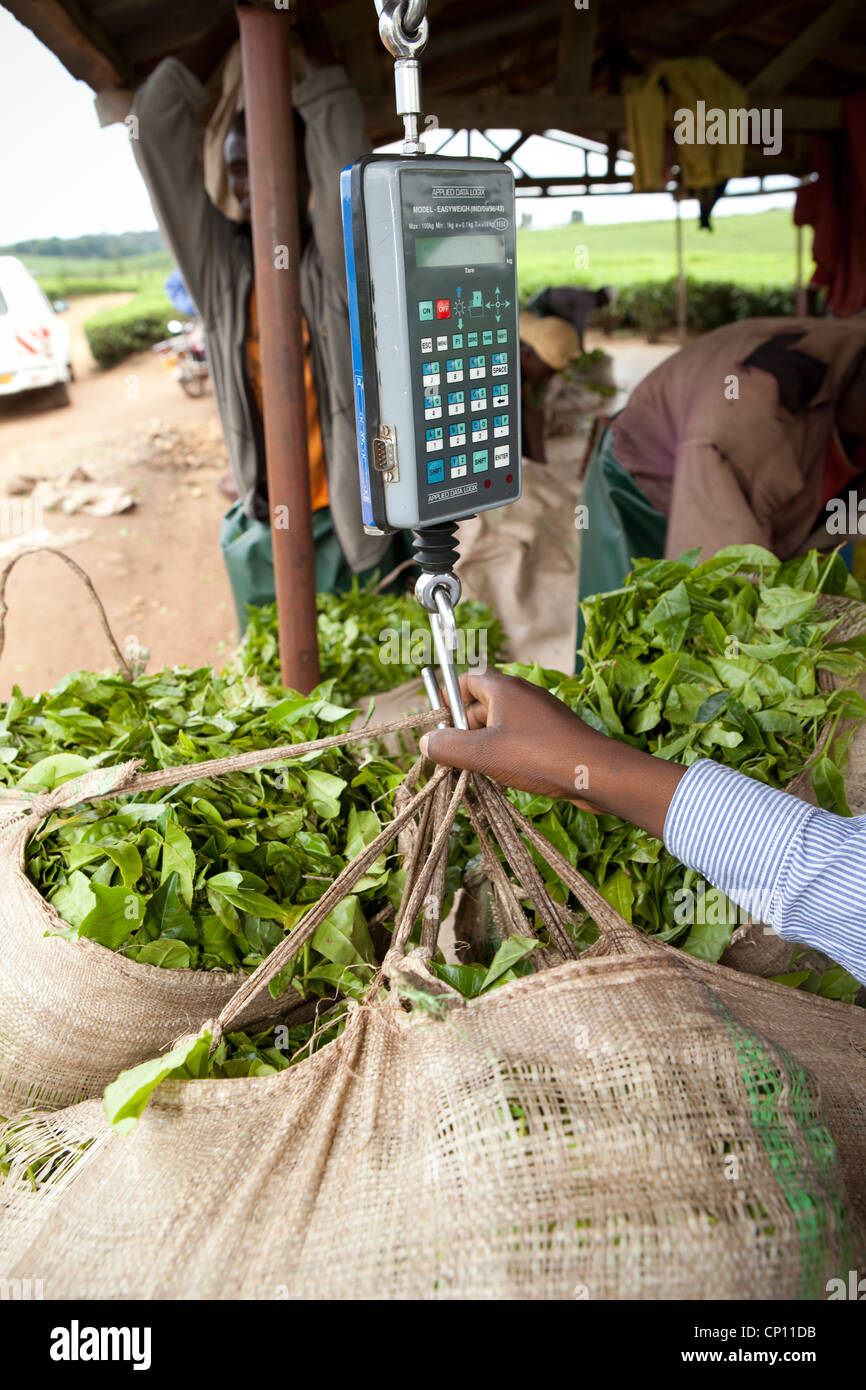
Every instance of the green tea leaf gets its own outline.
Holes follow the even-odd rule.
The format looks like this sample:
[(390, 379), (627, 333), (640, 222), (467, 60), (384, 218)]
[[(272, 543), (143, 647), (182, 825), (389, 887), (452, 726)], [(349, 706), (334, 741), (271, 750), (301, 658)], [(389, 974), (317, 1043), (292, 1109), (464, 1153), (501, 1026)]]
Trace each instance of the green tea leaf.
[(823, 972), (817, 991), (821, 996), (853, 1003), (855, 996), (861, 988), (861, 983), (842, 966), (834, 965)]
[(344, 779), (317, 769), (305, 769), (308, 800), (319, 815), (324, 819), (332, 819), (340, 814), (340, 797), (347, 785)]
[(20, 777), (16, 784), (19, 789), (35, 792), (52, 790), (91, 769), (93, 765), (87, 758), (71, 753), (54, 753), (38, 760)]
[(686, 952), (702, 960), (717, 962), (729, 945), (735, 928), (734, 924), (723, 921), (716, 923), (704, 922), (693, 925), (682, 947)]
[(121, 1134), (128, 1134), (138, 1121), (156, 1087), (172, 1075), (197, 1076), (205, 1065), (212, 1040), (211, 1032), (204, 1029), (196, 1036), (188, 1039), (163, 1056), (140, 1064), (134, 1068), (121, 1072), (117, 1079), (106, 1088), (104, 1095), (104, 1111), (110, 1124)]
[(471, 999), (477, 997), (481, 992), (487, 973), (484, 966), (479, 964), (455, 964), (439, 962), (432, 962), (432, 971), (437, 977), (457, 990), (464, 998)]
[(634, 892), (631, 877), (623, 869), (619, 869), (614, 875), (598, 887), (603, 898), (628, 922), (632, 922), (632, 908), (634, 900)]
[(314, 949), (321, 953), (326, 959), (339, 965), (376, 964), (376, 954), (358, 898), (351, 894), (334, 908), (315, 931), (311, 943)]
[(124, 887), (133, 888), (142, 874), (142, 863), (140, 855), (136, 847), (128, 842), (101, 846), (102, 851), (119, 869)]
[(165, 840), (162, 858), (162, 868), (160, 882), (166, 881), (173, 872), (178, 875), (178, 892), (187, 906), (191, 905), (193, 894), (193, 883), (196, 869), (195, 856), (190, 840), (185, 829), (170, 815), (165, 825)]
[(768, 977), (775, 982), (794, 988), (799, 988), (809, 976), (811, 972), (808, 970), (802, 970), (775, 975)]
[(287, 914), (286, 908), (281, 904), (266, 897), (260, 892), (253, 888), (245, 886), (250, 877), (236, 871), (228, 871), (209, 877), (206, 882), (209, 899), (221, 897), (240, 910), (267, 919), (284, 919)]
[(70, 874), (67, 882), (53, 892), (48, 899), (57, 913), (74, 928), (79, 928), (95, 905), (95, 897), (90, 887), (90, 883), (86, 875), (77, 870)]
[(811, 778), (814, 791), (821, 806), (843, 816), (850, 817), (851, 813), (846, 794), (844, 779), (839, 769), (827, 754), (822, 754), (813, 764), (811, 770)]
[(135, 958), (140, 962), (164, 968), (190, 968), (192, 954), (189, 945), (182, 940), (161, 938), (135, 949)]
[(194, 924), (192, 916), (181, 900), (179, 894), (179, 873), (172, 871), (147, 902), (144, 918), (145, 925), (152, 928), (157, 936), (175, 936), (194, 940)]
[(488, 970), (482, 981), (479, 993), (488, 990), (519, 962), (523, 960), (537, 948), (539, 943), (535, 938), (529, 938), (514, 934), (506, 939), (496, 952)]
[(801, 592), (788, 586), (781, 585), (773, 588), (761, 588), (761, 602), (755, 619), (759, 626), (771, 631), (780, 629), (807, 616), (814, 610), (816, 601), (814, 594)]
[(121, 886), (112, 887), (91, 880), (90, 889), (95, 899), (95, 905), (80, 924), (78, 935), (95, 941), (111, 950), (117, 950), (141, 924), (144, 918), (145, 902), (141, 896)]

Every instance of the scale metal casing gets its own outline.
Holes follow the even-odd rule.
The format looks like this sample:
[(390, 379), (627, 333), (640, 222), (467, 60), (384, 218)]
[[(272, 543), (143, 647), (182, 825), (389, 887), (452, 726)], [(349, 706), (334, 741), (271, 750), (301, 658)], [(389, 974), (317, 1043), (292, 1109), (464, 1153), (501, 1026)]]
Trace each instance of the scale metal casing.
[(520, 371), (516, 271), (514, 175), (502, 164), (491, 160), (371, 155), (342, 171), (341, 189), (363, 521), (365, 530), (379, 534), (457, 520), (517, 500), (521, 491)]

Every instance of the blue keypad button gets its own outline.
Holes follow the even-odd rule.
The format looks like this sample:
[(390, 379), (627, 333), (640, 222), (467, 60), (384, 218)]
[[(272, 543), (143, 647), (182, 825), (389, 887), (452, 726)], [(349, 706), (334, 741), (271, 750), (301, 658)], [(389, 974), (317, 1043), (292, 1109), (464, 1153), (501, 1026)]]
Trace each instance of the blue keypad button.
[(462, 391), (456, 391), (454, 392), (449, 392), (447, 397), (449, 405), (454, 405), (463, 404), (465, 400), (465, 393)]
[(440, 364), (438, 360), (433, 362), (422, 364), (422, 376), (426, 377), (427, 376), (439, 374), (440, 370)]
[(432, 320), (434, 317), (434, 306), (432, 301), (418, 301), (419, 319), (422, 321)]
[(479, 450), (474, 450), (472, 455), (473, 473), (483, 472), (487, 470), (489, 465), (488, 452), (487, 448)]
[(492, 354), (491, 359), (492, 364), (502, 364), (507, 363), (507, 353), (496, 353)]
[(428, 461), (427, 470), (427, 476), (428, 484), (436, 484), (444, 481), (444, 459)]
[(459, 371), (463, 371), (463, 359), (461, 358), (446, 359), (446, 372)]

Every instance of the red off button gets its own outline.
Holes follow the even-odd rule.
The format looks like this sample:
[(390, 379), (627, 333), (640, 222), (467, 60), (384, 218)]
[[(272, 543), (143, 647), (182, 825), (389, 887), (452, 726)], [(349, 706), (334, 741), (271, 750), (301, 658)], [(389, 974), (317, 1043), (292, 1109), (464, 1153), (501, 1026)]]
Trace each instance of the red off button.
[(436, 301), (436, 319), (445, 319), (450, 317), (450, 299), (440, 299)]

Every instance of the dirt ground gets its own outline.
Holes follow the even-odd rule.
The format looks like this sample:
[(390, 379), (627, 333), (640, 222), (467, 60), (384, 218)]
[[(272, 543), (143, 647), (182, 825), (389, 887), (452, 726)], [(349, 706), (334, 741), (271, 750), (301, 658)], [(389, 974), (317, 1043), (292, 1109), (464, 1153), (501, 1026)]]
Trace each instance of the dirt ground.
[[(14, 492), (18, 477), (56, 479), (72, 468), (83, 468), (91, 479), (130, 491), (136, 506), (118, 516), (67, 515), (60, 509), (37, 511), (21, 498), (21, 512), (4, 516), (1, 565), (7, 563), (11, 550), (45, 542), (67, 552), (91, 576), (121, 648), (131, 636), (151, 651), (149, 670), (164, 664), (218, 664), (237, 639), (234, 610), (218, 543), (220, 519), (229, 504), (216, 487), (227, 466), (216, 407), (209, 385), (204, 397), (190, 400), (154, 353), (142, 353), (105, 372), (95, 367), (81, 325), (92, 312), (129, 297), (116, 295), (72, 300), (68, 313), (75, 375), (69, 408), (47, 406), (35, 393), (0, 402), (0, 494)], [(14, 683), (30, 694), (49, 688), (70, 671), (83, 668), (102, 669), (113, 664), (89, 595), (62, 563), (43, 553), (18, 563), (8, 579), (5, 644), (0, 663), (0, 699), (7, 699)]]
[[(21, 506), (0, 528), (0, 569), (15, 551), (43, 543), (65, 551), (91, 576), (121, 648), (132, 638), (151, 652), (148, 669), (177, 664), (221, 666), (237, 639), (231, 593), (218, 545), (220, 520), (228, 505), (216, 484), (228, 467), (211, 386), (201, 399), (189, 399), (155, 354), (143, 353), (106, 372), (95, 367), (81, 324), (92, 312), (127, 299), (128, 295), (73, 299), (68, 312), (75, 378), (69, 408), (50, 407), (34, 393), (0, 402), (0, 507)], [(107, 669), (113, 662), (89, 595), (63, 564), (45, 553), (23, 559), (10, 574), (6, 594), (5, 644), (0, 661), (0, 700), (7, 700), (15, 683), (28, 694), (46, 690), (74, 669)], [(119, 515), (67, 514), (59, 507), (38, 512), (16, 493), (26, 478), (57, 480), (73, 469), (83, 469), (90, 480), (130, 492), (136, 505)], [(617, 343), (590, 335), (589, 344), (614, 352), (617, 382), (628, 389), (675, 348), (675, 344)], [(555, 448), (560, 455), (569, 442), (559, 439)]]

